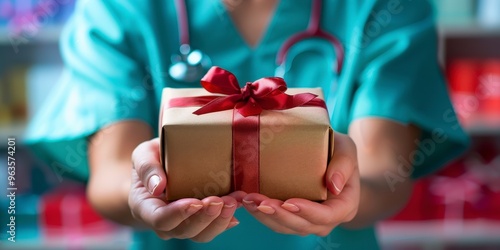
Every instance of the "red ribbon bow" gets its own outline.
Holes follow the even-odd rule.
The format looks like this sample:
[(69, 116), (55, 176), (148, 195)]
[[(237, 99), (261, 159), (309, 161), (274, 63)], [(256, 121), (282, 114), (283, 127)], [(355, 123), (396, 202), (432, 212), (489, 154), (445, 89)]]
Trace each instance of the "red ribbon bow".
[(201, 80), (202, 85), (208, 92), (223, 94), (228, 96), (212, 96), (213, 100), (194, 112), (198, 115), (226, 110), (235, 109), (244, 117), (258, 115), (264, 110), (282, 110), (305, 105), (322, 106), (326, 108), (321, 100), (316, 99), (316, 95), (309, 93), (303, 93), (295, 95), (289, 95), (284, 93), (287, 89), (285, 81), (281, 78), (276, 77), (262, 78), (251, 83), (249, 81), (244, 87), (240, 89), (238, 81), (234, 75), (230, 72), (218, 67), (212, 67)]
[[(240, 89), (239, 84), (235, 76), (230, 72), (218, 67), (212, 67), (201, 80), (202, 86), (208, 91), (212, 93), (224, 94), (224, 96), (200, 96), (175, 98), (171, 99), (168, 105), (174, 107), (203, 106), (192, 113), (199, 115), (226, 110), (233, 110), (233, 165), (233, 175), (232, 190), (242, 190), (248, 193), (255, 192), (259, 192), (259, 180), (260, 158), (259, 160), (260, 145), (259, 116), (263, 110), (281, 110), (288, 109), (300, 106), (312, 106), (321, 107), (326, 109), (326, 104), (314, 94), (310, 93), (303, 93), (294, 95), (290, 95), (283, 93), (288, 89), (283, 79), (278, 77), (262, 78), (251, 83), (247, 83), (244, 87)], [(240, 146), (243, 142), (255, 152), (250, 153), (242, 151)]]

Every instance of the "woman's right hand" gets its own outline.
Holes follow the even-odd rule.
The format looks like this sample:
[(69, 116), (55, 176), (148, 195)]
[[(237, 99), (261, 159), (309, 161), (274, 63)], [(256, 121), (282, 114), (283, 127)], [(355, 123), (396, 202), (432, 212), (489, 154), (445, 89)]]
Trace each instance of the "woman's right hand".
[(159, 139), (158, 138), (141, 143), (134, 151), (132, 155), (133, 167), (131, 188), (128, 201), (133, 217), (142, 224), (154, 230), (159, 237), (165, 240), (173, 238), (182, 239), (190, 239), (197, 242), (208, 242), (226, 230), (235, 226), (239, 223), (234, 217), (234, 213), (238, 205), (236, 198), (244, 196), (243, 192), (239, 193), (234, 193), (229, 196), (218, 197), (212, 196), (200, 200), (192, 198), (181, 199), (173, 202), (167, 202), (164, 195), (167, 182), (166, 174), (160, 162), (159, 155)]

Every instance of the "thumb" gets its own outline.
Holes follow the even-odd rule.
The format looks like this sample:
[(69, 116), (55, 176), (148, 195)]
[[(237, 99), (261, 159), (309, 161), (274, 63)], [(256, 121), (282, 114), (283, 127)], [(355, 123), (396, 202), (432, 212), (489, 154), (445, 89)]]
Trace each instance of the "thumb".
[(142, 143), (136, 147), (132, 154), (132, 158), (133, 166), (142, 184), (152, 195), (157, 196), (163, 193), (165, 189), (166, 185), (166, 176), (164, 168), (160, 162), (159, 151), (159, 140), (160, 139), (156, 138)]
[(331, 193), (338, 195), (342, 192), (346, 182), (357, 169), (358, 168), (357, 159), (356, 147), (353, 141), (349, 136), (340, 133), (334, 132), (334, 152), (331, 161), (329, 162), (327, 172), (325, 176), (326, 185)]

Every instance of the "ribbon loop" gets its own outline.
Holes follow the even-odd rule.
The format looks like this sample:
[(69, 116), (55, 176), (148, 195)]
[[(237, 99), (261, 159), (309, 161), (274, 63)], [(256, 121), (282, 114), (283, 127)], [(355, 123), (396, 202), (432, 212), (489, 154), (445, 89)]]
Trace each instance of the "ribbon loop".
[(215, 66), (211, 68), (201, 80), (201, 84), (208, 92), (213, 93), (218, 93), (226, 95), (237, 94), (241, 93), (238, 81), (236, 77), (230, 72), (221, 68)]
[(305, 105), (326, 107), (323, 101), (316, 98), (317, 96), (309, 93), (305, 93), (294, 95), (289, 95), (284, 92), (288, 89), (283, 78), (275, 77), (262, 78), (256, 81), (246, 84), (243, 88), (239, 89), (239, 84), (234, 74), (221, 68), (213, 66), (201, 80), (202, 86), (208, 91), (212, 93), (224, 94), (224, 96), (217, 97), (206, 104), (193, 113), (198, 115), (225, 110), (234, 109), (244, 117), (259, 115), (264, 110), (283, 110)]

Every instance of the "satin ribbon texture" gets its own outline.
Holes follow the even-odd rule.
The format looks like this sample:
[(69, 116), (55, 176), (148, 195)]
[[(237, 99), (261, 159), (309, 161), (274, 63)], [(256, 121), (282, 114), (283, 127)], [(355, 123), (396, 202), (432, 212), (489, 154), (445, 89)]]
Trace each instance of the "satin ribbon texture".
[[(326, 108), (325, 102), (312, 93), (302, 93), (294, 95), (285, 94), (287, 87), (285, 81), (281, 78), (276, 77), (262, 78), (253, 82), (249, 82), (241, 89), (236, 76), (229, 71), (213, 66), (201, 80), (201, 84), (208, 92), (221, 95), (214, 95), (174, 98), (167, 105), (175, 107), (202, 106), (192, 113), (199, 115), (227, 110), (233, 110), (232, 133), (233, 146), (232, 150), (233, 160), (232, 187), (233, 191), (240, 190), (250, 193), (259, 193), (259, 180), (260, 124), (260, 114), (265, 110), (283, 110), (301, 106), (312, 106)], [(246, 150), (239, 150), (239, 146), (244, 142), (253, 152)]]

